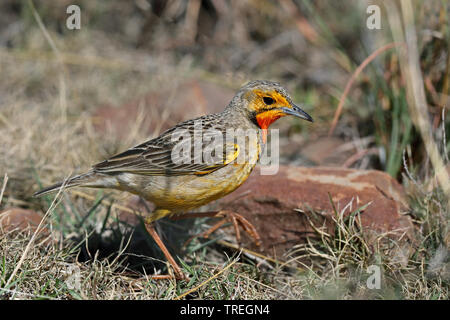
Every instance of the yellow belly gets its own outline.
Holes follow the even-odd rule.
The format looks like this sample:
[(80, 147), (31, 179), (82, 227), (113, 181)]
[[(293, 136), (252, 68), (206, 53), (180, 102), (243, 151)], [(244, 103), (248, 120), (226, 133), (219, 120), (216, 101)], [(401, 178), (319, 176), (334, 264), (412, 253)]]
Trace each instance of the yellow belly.
[(159, 208), (170, 210), (172, 213), (181, 212), (196, 208), (218, 199), (230, 193), (240, 186), (248, 177), (255, 165), (247, 163), (238, 165), (231, 164), (230, 166), (225, 167), (205, 176), (189, 176), (165, 177), (157, 183), (152, 183), (152, 190), (148, 190), (143, 196), (148, 200), (152, 202)]

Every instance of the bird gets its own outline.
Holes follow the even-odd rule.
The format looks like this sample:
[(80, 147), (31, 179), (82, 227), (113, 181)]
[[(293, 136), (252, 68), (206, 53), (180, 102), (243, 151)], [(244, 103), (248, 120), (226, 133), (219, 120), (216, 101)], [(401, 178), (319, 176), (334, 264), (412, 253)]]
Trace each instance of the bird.
[(145, 228), (160, 248), (173, 269), (173, 275), (154, 275), (155, 279), (175, 278), (180, 279), (188, 279), (165, 246), (154, 226), (155, 221), (167, 216), (176, 219), (191, 217), (221, 217), (222, 219), (203, 234), (205, 238), (228, 221), (232, 223), (238, 242), (240, 238), (239, 226), (254, 239), (258, 246), (261, 242), (260, 237), (254, 226), (246, 219), (237, 213), (225, 210), (214, 212), (189, 212), (220, 198), (236, 190), (249, 176), (261, 155), (267, 143), (269, 126), (281, 117), (292, 116), (312, 122), (312, 117), (292, 101), (286, 89), (277, 82), (265, 80), (253, 80), (242, 86), (222, 112), (206, 115), (182, 122), (167, 130), (157, 137), (122, 152), (92, 166), (88, 171), (43, 189), (35, 193), (35, 197), (73, 187), (108, 188), (129, 192), (155, 204), (155, 209), (144, 216)]

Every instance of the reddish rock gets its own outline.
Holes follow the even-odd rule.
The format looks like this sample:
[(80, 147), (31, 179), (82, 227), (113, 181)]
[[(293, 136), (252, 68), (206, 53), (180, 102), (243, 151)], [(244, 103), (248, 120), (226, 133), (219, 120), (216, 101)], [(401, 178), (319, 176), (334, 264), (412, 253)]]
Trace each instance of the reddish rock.
[[(344, 217), (359, 208), (371, 202), (363, 211), (360, 216), (363, 229), (373, 233), (390, 232), (394, 235), (399, 235), (412, 232), (412, 225), (408, 217), (401, 215), (402, 210), (406, 210), (406, 203), (402, 186), (386, 173), (374, 170), (364, 171), (359, 170), (318, 167), (312, 168), (281, 166), (277, 175), (260, 175), (258, 168), (239, 189), (219, 201), (219, 207), (228, 209), (239, 213), (252, 222), (261, 235), (263, 244), (261, 250), (268, 255), (280, 257), (295, 245), (304, 243), (307, 236), (315, 234), (309, 222), (308, 217), (319, 227), (325, 224), (329, 233), (333, 234), (335, 224), (332, 218), (334, 215), (330, 195), (338, 212), (342, 212), (347, 205), (351, 203), (344, 211)], [(244, 246), (254, 250), (258, 250), (253, 244), (247, 241)]]
[(182, 121), (197, 117), (205, 114), (214, 113), (222, 111), (234, 95), (234, 91), (211, 83), (193, 80), (165, 90), (161, 92), (151, 92), (144, 96), (118, 107), (116, 106), (105, 106), (98, 108), (93, 116), (94, 124), (95, 129), (101, 132), (112, 132), (119, 137), (124, 137), (130, 132), (130, 128), (135, 124), (138, 118), (142, 115), (142, 128), (146, 128), (148, 134), (156, 134), (173, 126)]
[[(407, 210), (407, 203), (402, 186), (388, 174), (373, 170), (360, 170), (323, 167), (301, 167), (281, 166), (275, 175), (261, 175), (257, 167), (247, 181), (233, 193), (209, 205), (210, 210), (226, 209), (234, 211), (244, 216), (256, 227), (262, 239), (262, 247), (258, 248), (247, 237), (243, 235), (243, 246), (249, 249), (262, 252), (266, 255), (282, 259), (286, 253), (296, 245), (305, 243), (307, 236), (317, 236), (310, 224), (308, 218), (318, 227), (325, 225), (329, 234), (334, 234), (335, 224), (333, 220), (335, 215), (330, 199), (330, 195), (337, 211), (345, 216), (371, 202), (360, 214), (361, 222), (370, 243), (377, 234), (388, 232), (393, 238), (406, 233), (408, 239), (412, 239), (412, 224), (408, 217), (400, 213)], [(138, 197), (132, 196), (126, 206), (142, 212), (148, 211)], [(138, 219), (135, 215), (125, 211), (119, 211), (119, 219), (134, 225), (138, 225)], [(231, 239), (235, 239), (232, 228), (222, 228)], [(149, 203), (150, 210), (154, 207)]]
[[(28, 210), (20, 208), (10, 208), (0, 212), (0, 231), (7, 232), (11, 231), (15, 229), (22, 230), (29, 228), (34, 232), (38, 226), (42, 218), (41, 215), (32, 210)], [(47, 232), (49, 231), (42, 227), (41, 232)]]
[(296, 148), (291, 148), (291, 150), (297, 150), (301, 147), (301, 151), (303, 156), (316, 165), (323, 166), (341, 167), (345, 162), (348, 159), (354, 154), (356, 153), (355, 147), (350, 145), (343, 140), (337, 137), (319, 137), (319, 138), (309, 141), (305, 145), (299, 146)]

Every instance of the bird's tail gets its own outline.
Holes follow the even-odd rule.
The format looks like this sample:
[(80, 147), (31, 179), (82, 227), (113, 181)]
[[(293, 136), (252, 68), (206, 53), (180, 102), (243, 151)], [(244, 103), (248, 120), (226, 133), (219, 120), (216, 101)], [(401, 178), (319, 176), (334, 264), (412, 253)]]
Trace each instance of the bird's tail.
[(96, 174), (92, 172), (88, 172), (88, 173), (83, 174), (72, 177), (65, 181), (61, 182), (55, 184), (45, 188), (33, 194), (33, 197), (37, 197), (51, 193), (57, 192), (63, 185), (63, 189), (67, 189), (73, 187), (86, 185), (90, 182), (91, 182), (95, 175)]

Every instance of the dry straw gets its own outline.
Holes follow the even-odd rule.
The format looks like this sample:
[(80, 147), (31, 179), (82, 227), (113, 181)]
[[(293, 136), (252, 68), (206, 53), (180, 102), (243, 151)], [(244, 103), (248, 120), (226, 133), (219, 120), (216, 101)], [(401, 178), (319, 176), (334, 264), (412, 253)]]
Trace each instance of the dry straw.
[[(432, 130), (429, 119), (427, 108), (427, 104), (422, 73), (420, 67), (416, 33), (414, 21), (414, 16), (411, 1), (407, 0), (401, 0), (401, 17), (397, 7), (394, 2), (383, 2), (387, 10), (388, 17), (393, 37), (396, 42), (406, 42), (406, 48), (401, 47), (397, 47), (402, 75), (406, 85), (406, 92), (411, 118), (414, 124), (419, 131), (423, 140), (426, 150), (435, 171), (435, 178), (439, 183), (447, 197), (447, 208), (450, 209), (450, 184), (449, 176), (432, 135)], [(403, 27), (401, 23), (403, 19)]]

